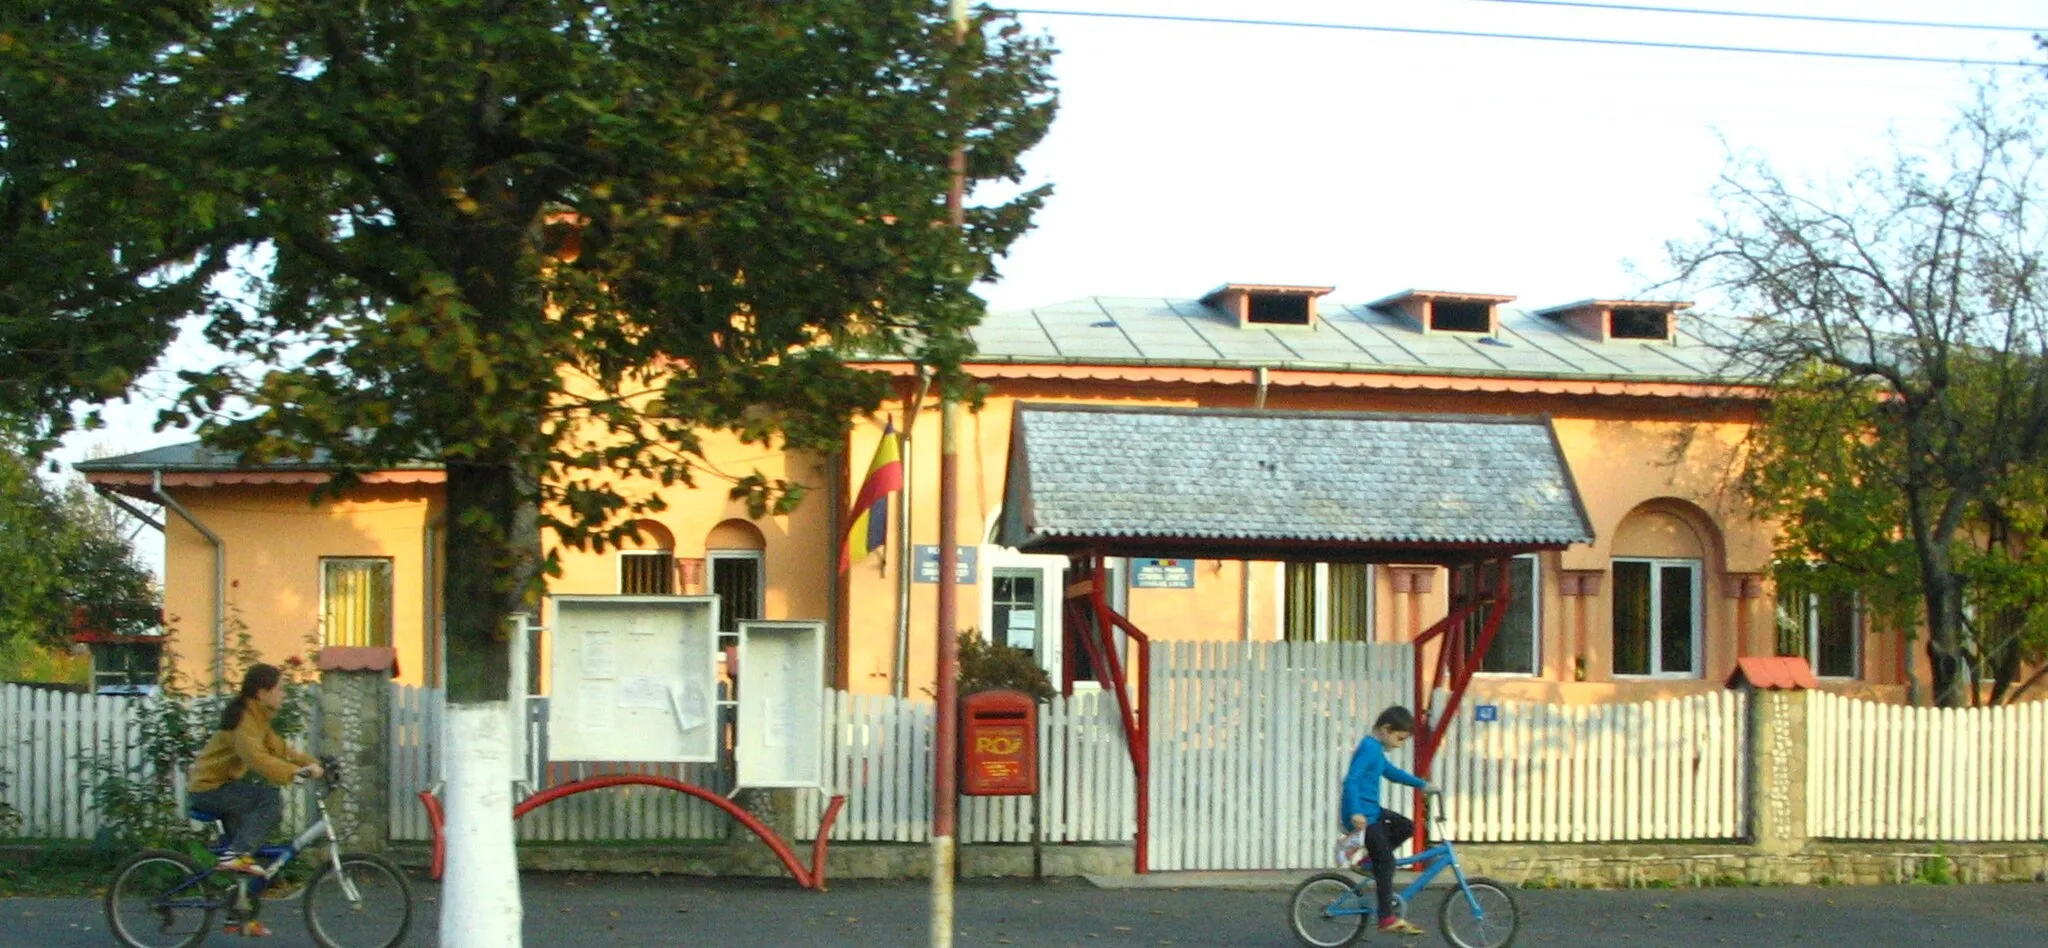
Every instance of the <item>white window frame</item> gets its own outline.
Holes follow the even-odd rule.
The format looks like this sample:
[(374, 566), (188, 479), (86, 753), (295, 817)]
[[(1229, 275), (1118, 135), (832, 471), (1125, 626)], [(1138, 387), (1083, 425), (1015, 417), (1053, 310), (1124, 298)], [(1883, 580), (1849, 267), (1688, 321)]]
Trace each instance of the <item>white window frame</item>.
[(328, 572), (330, 565), (343, 564), (377, 563), (385, 565), (391, 588), (387, 601), (387, 614), (385, 618), (387, 641), (382, 647), (395, 647), (397, 636), (396, 620), (397, 598), (397, 572), (395, 558), (388, 556), (321, 556), (319, 560), (319, 629), (320, 641), (323, 646), (336, 645), (329, 640), (328, 617), (328, 591), (329, 585)]
[[(1649, 679), (1696, 680), (1704, 677), (1703, 633), (1704, 619), (1704, 572), (1702, 563), (1699, 559), (1616, 556), (1610, 559), (1610, 597), (1619, 594), (1618, 578), (1613, 576), (1613, 563), (1641, 563), (1649, 565), (1651, 582), (1650, 635), (1649, 651), (1650, 669), (1648, 673), (1634, 673), (1612, 672), (1616, 679), (1643, 680)], [(1663, 612), (1661, 606), (1663, 579), (1663, 570), (1668, 567), (1684, 567), (1691, 573), (1691, 652), (1695, 668), (1689, 671), (1667, 672), (1662, 670)], [(1610, 624), (1609, 663), (1612, 668), (1616, 648), (1613, 640), (1617, 632)], [(1612, 615), (1612, 598), (1608, 615)]]
[[(1330, 562), (1315, 562), (1312, 583), (1314, 593), (1312, 642), (1330, 642)], [(1287, 641), (1287, 562), (1275, 563), (1275, 621), (1273, 641)], [(1377, 599), (1378, 565), (1367, 563), (1365, 585), (1366, 593), (1364, 642), (1378, 642), (1377, 613)]]
[(1055, 554), (1024, 554), (1010, 548), (989, 544), (981, 547), (978, 553), (976, 584), (980, 602), (977, 627), (984, 641), (994, 641), (992, 634), (995, 574), (998, 569), (1030, 569), (1040, 571), (1041, 596), (1035, 653), (1040, 667), (1046, 671), (1054, 690), (1064, 690), (1064, 593), (1067, 582), (1068, 557)]
[(620, 550), (615, 567), (616, 574), (614, 588), (621, 594), (627, 594), (625, 589), (626, 563), (627, 558), (653, 557), (665, 555), (669, 557), (671, 562), (671, 572), (670, 579), (671, 591), (669, 595), (680, 594), (680, 578), (674, 574), (673, 567), (676, 561), (674, 549), (658, 549)]
[[(1541, 558), (1535, 553), (1516, 555), (1513, 560), (1527, 560), (1531, 566), (1531, 579), (1526, 590), (1518, 586), (1511, 590), (1510, 609), (1520, 609), (1526, 604), (1530, 618), (1530, 660), (1533, 666), (1527, 671), (1487, 671), (1482, 668), (1474, 671), (1474, 675), (1492, 678), (1539, 678), (1543, 676), (1544, 665), (1541, 596), (1543, 573)], [(1499, 641), (1497, 636), (1493, 646), (1498, 647)]]
[[(717, 591), (716, 577), (718, 564), (722, 561), (750, 561), (754, 563), (757, 578), (753, 611), (760, 618), (767, 618), (765, 604), (768, 581), (765, 564), (765, 551), (748, 549), (707, 549), (703, 579), (705, 593), (720, 596), (720, 625), (726, 624), (730, 617), (725, 614), (723, 598)], [(737, 644), (736, 623), (734, 632), (719, 632), (719, 645)]]

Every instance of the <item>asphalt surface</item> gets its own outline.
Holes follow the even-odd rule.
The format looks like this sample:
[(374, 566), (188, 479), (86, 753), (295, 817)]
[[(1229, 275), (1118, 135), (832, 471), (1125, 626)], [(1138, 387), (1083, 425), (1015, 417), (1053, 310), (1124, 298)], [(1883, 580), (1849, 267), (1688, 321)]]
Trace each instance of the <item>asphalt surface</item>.
[[(1681, 890), (1518, 890), (1523, 926), (1515, 944), (1627, 948), (1650, 946), (1893, 946), (1964, 945), (1976, 948), (2043, 948), (2048, 945), (2048, 883), (1995, 886), (1784, 887)], [(528, 873), (523, 882), (526, 945), (588, 947), (673, 945), (928, 946), (929, 890), (924, 882), (842, 881), (824, 893), (803, 892), (787, 881)], [(963, 881), (957, 893), (955, 944), (1119, 948), (1174, 946), (1239, 946), (1282, 948), (1296, 944), (1286, 925), (1287, 891), (1268, 889), (1161, 888), (1109, 890), (1072, 880), (1053, 883)], [(42, 948), (99, 948), (111, 944), (97, 899), (10, 899), (0, 901), (0, 945)], [(277, 948), (311, 946), (293, 903), (273, 903), (263, 913), (278, 934), (260, 943)], [(436, 946), (438, 886), (419, 881), (412, 946)], [(1430, 891), (1410, 917), (1431, 932), (1428, 937), (1404, 940), (1368, 938), (1369, 945), (1443, 945), (1434, 923), (1439, 894)], [(216, 933), (209, 945), (237, 943)]]

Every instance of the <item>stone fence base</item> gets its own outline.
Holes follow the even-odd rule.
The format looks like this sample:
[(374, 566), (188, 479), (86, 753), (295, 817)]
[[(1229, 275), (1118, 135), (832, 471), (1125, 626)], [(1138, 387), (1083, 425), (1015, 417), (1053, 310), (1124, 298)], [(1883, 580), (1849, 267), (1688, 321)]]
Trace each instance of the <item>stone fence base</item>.
[(1458, 847), (1460, 860), (1468, 873), (1483, 874), (1517, 885), (1603, 887), (1746, 885), (1773, 884), (1810, 885), (1842, 884), (1869, 885), (1944, 880), (1967, 883), (2048, 881), (2048, 843), (1997, 843), (1940, 844), (1920, 842), (1839, 843), (1816, 841), (1794, 852), (1767, 853), (1739, 844), (1471, 844)]
[[(2048, 881), (2048, 843), (1960, 844), (1886, 843), (1816, 843), (1794, 853), (1766, 854), (1742, 844), (1469, 844), (1458, 847), (1464, 871), (1520, 886), (1597, 888), (1659, 886), (1890, 884), (1946, 879), (1964, 883)], [(763, 877), (785, 876), (786, 872), (764, 845), (744, 843), (602, 845), (521, 843), (519, 865), (526, 870)], [(835, 843), (829, 849), (827, 879), (918, 879), (929, 875), (930, 849), (925, 844)], [(1134, 854), (1130, 844), (1045, 845), (1037, 857), (1045, 877), (1129, 875)], [(1016, 844), (970, 844), (959, 847), (963, 877), (1030, 877), (1034, 874), (1032, 846)], [(426, 866), (430, 855), (426, 846), (399, 844), (392, 854), (407, 865)], [(796, 845), (801, 858), (808, 859), (808, 841)]]

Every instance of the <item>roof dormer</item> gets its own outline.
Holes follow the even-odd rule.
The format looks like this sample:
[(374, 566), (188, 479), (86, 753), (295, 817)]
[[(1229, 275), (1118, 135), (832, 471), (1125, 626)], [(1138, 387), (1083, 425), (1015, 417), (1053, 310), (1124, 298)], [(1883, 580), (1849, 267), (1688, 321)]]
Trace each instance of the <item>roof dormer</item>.
[(1496, 334), (1498, 327), (1497, 305), (1515, 300), (1514, 296), (1409, 289), (1368, 304), (1372, 308), (1398, 316), (1425, 333), (1452, 333), (1491, 336)]
[(1589, 299), (1535, 311), (1540, 315), (1566, 324), (1583, 336), (1596, 341), (1631, 340), (1655, 342), (1672, 342), (1675, 338), (1675, 313), (1691, 306), (1691, 302), (1669, 301), (1633, 301)]
[(1200, 301), (1233, 317), (1240, 327), (1313, 327), (1317, 323), (1317, 299), (1331, 292), (1335, 287), (1227, 283), (1205, 294)]

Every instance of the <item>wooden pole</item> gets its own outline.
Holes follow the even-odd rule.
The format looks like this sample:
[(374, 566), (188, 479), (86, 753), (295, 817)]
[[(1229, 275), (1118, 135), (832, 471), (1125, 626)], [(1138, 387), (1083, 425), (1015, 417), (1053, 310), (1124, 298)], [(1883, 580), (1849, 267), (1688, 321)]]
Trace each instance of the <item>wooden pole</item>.
[[(932, 834), (930, 944), (935, 948), (950, 948), (953, 944), (957, 756), (957, 596), (958, 404), (948, 379), (940, 378), (941, 444), (937, 613), (936, 714), (934, 738), (934, 800)], [(955, 115), (954, 140), (949, 162), (951, 180), (946, 200), (950, 222), (956, 230), (964, 230), (964, 131)], [(966, 0), (949, 0), (955, 51), (965, 46), (968, 26)], [(949, 109), (956, 101), (949, 87)]]

